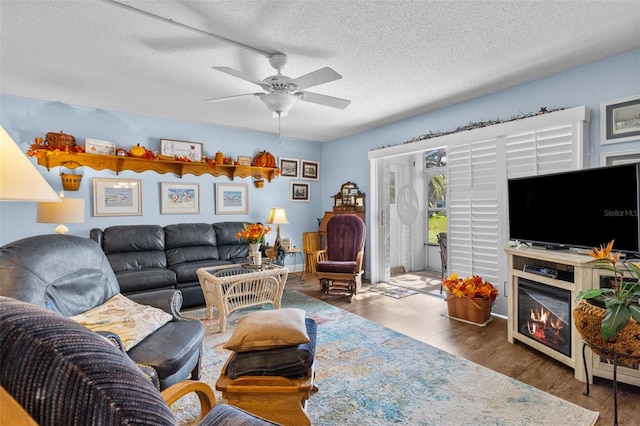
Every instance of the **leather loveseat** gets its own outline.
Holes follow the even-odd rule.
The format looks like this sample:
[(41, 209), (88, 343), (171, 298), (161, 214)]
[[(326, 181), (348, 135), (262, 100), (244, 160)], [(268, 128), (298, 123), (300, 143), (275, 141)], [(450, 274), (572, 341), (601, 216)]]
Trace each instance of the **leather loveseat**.
[(120, 285), (121, 292), (125, 295), (154, 292), (166, 289), (179, 289), (183, 296), (183, 307), (191, 307), (203, 305), (204, 301), (197, 274), (198, 268), (245, 262), (249, 254), (249, 245), (235, 238), (246, 222), (219, 222), (214, 224), (200, 223), (185, 223), (168, 225), (163, 227), (158, 225), (132, 225), (107, 227), (103, 230), (95, 228), (90, 231), (90, 238), (99, 243), (105, 253)]

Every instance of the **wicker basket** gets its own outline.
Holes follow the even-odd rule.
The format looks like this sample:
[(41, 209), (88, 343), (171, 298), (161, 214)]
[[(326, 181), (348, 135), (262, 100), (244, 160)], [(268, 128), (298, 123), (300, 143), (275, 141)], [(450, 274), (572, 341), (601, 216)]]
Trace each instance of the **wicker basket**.
[[(79, 174), (70, 173), (66, 173), (63, 171), (63, 167), (61, 167), (60, 177), (61, 177), (63, 189), (67, 191), (75, 191), (79, 190), (80, 185), (83, 174), (83, 167), (78, 164), (79, 163), (71, 162), (81, 167), (78, 169), (81, 170)], [(62, 164), (63, 166), (69, 162)]]
[(448, 307), (448, 316), (468, 321), (479, 324), (484, 324), (489, 320), (493, 303), (493, 300), (484, 298), (475, 298), (471, 299), (466, 297), (459, 298), (455, 297), (451, 294), (448, 294), (446, 300)]
[[(576, 329), (584, 341), (591, 345), (593, 352), (604, 358), (611, 360), (613, 353), (619, 354), (618, 358), (619, 362), (629, 365), (635, 365), (640, 364), (640, 324), (632, 318), (628, 324), (615, 336), (607, 340), (603, 339), (600, 327), (606, 311), (605, 309), (593, 305), (582, 299), (573, 311), (573, 318)], [(629, 357), (622, 356), (627, 354)], [(602, 348), (604, 351), (597, 349)]]

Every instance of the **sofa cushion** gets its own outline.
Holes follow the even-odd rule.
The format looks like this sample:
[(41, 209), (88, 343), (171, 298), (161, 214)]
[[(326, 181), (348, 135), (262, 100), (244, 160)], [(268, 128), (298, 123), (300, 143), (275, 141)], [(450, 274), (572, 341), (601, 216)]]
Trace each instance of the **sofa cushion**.
[(121, 294), (116, 294), (104, 303), (80, 314), (70, 317), (75, 321), (94, 331), (107, 331), (118, 335), (127, 351), (131, 349), (149, 335), (168, 322), (172, 320), (172, 315), (160, 309), (151, 306), (138, 304)]
[(116, 273), (121, 271), (151, 268), (166, 268), (167, 264), (165, 249), (165, 229), (157, 225), (129, 225), (127, 226), (113, 226), (105, 229), (102, 236), (102, 247), (109, 260), (113, 269)]
[(116, 273), (117, 280), (120, 284), (121, 292), (126, 293), (148, 290), (153, 290), (174, 288), (177, 282), (176, 275), (174, 271), (162, 268), (144, 268), (146, 269), (127, 270)]
[(281, 376), (290, 378), (299, 377), (305, 375), (312, 366), (314, 362), (316, 342), (317, 324), (312, 318), (305, 318), (305, 327), (310, 340), (306, 343), (302, 343), (296, 346), (290, 346), (272, 349), (265, 351), (259, 351), (237, 352), (233, 354), (227, 365), (226, 374), (233, 379), (240, 376), (250, 375), (265, 376)]
[(219, 255), (219, 259), (236, 263), (236, 259), (241, 259), (246, 260), (249, 253), (249, 245), (245, 242), (236, 238), (237, 233), (243, 229), (245, 222), (220, 222), (212, 224), (216, 234), (216, 238)]
[(305, 311), (297, 308), (283, 308), (274, 310), (253, 312), (240, 319), (237, 326), (229, 340), (224, 344), (223, 348), (238, 352), (265, 350), (286, 346), (297, 345), (311, 341), (306, 331), (305, 318)]
[(169, 269), (175, 273), (178, 283), (197, 281), (197, 269), (202, 268), (231, 264), (229, 261), (215, 260), (202, 260), (200, 261), (189, 262), (176, 264), (169, 266)]
[(168, 266), (188, 262), (204, 260), (218, 260), (219, 257), (215, 232), (211, 224), (203, 223), (185, 223), (165, 226), (165, 246)]

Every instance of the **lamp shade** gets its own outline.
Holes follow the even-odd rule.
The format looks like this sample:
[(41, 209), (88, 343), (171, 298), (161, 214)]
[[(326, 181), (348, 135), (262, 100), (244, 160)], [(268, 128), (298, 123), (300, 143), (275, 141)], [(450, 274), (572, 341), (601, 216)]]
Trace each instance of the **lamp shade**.
[(37, 208), (37, 223), (57, 223), (61, 225), (55, 229), (57, 233), (64, 233), (68, 231), (67, 227), (62, 224), (67, 223), (84, 223), (85, 206), (84, 199), (78, 198), (61, 198), (61, 202), (39, 202)]
[(265, 223), (281, 225), (282, 224), (287, 224), (289, 223), (286, 216), (286, 212), (284, 208), (272, 208), (268, 218)]
[(1, 125), (0, 128), (0, 200), (7, 201), (43, 201), (60, 202), (60, 198), (27, 157), (9, 135)]

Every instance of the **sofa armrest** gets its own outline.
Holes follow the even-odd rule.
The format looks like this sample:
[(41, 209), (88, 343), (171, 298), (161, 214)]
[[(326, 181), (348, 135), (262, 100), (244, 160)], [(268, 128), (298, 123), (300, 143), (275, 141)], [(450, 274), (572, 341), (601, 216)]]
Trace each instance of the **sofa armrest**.
[(183, 301), (181, 290), (170, 289), (165, 290), (160, 290), (152, 292), (128, 294), (127, 297), (136, 302), (141, 304), (148, 305), (161, 309), (173, 316), (173, 320), (183, 320), (187, 319), (180, 313)]
[(153, 367), (146, 365), (137, 363), (131, 359), (128, 355), (120, 338), (118, 334), (112, 332), (106, 331), (96, 331), (96, 333), (104, 337), (117, 348), (129, 359), (136, 364), (136, 365), (153, 385), (160, 391), (160, 380), (158, 376), (157, 372)]

